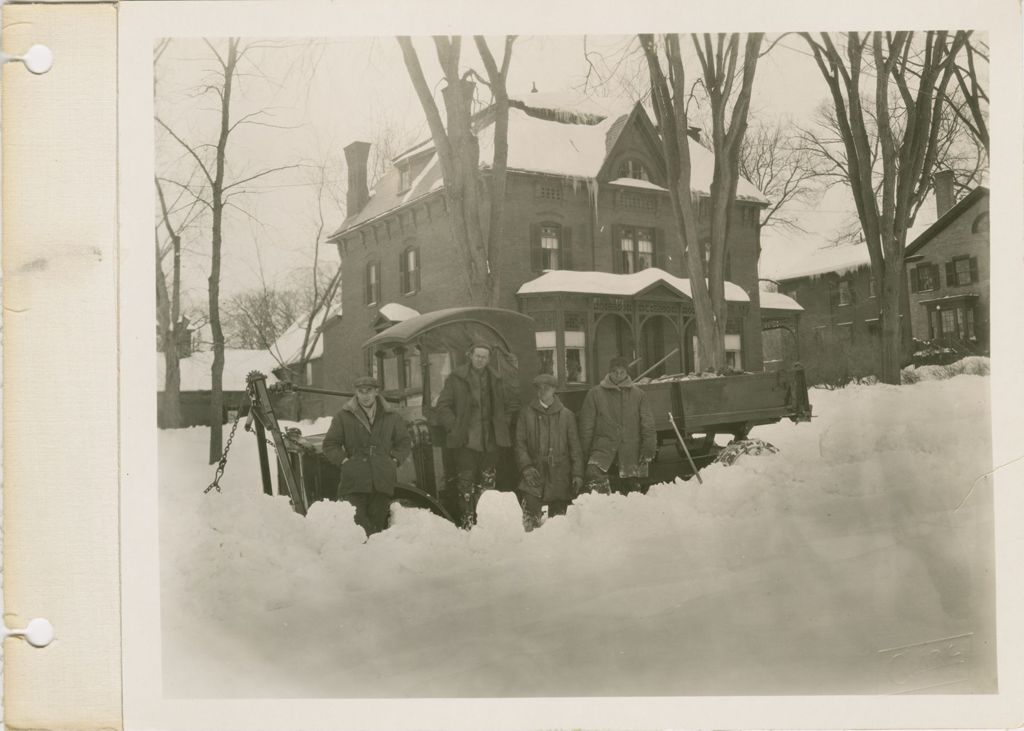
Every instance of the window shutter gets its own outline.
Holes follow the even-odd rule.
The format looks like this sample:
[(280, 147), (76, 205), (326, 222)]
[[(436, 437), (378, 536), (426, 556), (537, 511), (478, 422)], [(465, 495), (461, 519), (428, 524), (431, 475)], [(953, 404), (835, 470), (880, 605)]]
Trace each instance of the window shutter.
[(560, 269), (569, 270), (573, 270), (572, 228), (564, 225), (561, 229), (560, 250)]
[(622, 259), (620, 250), (621, 226), (616, 224), (611, 226), (612, 250), (612, 271), (615, 273), (622, 273)]
[(374, 289), (374, 296), (373, 301), (378, 304), (381, 302), (382, 292), (382, 284), (383, 272), (378, 260), (375, 264), (376, 274), (376, 285)]
[(372, 295), (370, 289), (370, 265), (368, 264), (364, 266), (364, 283), (364, 304), (368, 305), (372, 300)]
[(399, 266), (400, 280), (401, 294), (404, 294), (409, 291), (409, 275), (407, 258), (408, 250), (404, 250), (399, 253)]
[(978, 267), (977, 257), (970, 257), (970, 278), (972, 283), (979, 282)]
[(531, 268), (533, 272), (541, 272), (543, 269), (543, 259), (541, 246), (540, 225), (533, 222), (530, 227)]
[(917, 293), (919, 290), (918, 268), (916, 267), (910, 270), (910, 287), (911, 293)]
[(945, 274), (946, 286), (949, 287), (956, 286), (956, 280), (955, 261), (950, 260), (945, 263)]
[(417, 292), (420, 290), (420, 276), (422, 265), (419, 248), (418, 247), (414, 250), (415, 264), (415, 268), (413, 275), (412, 289)]

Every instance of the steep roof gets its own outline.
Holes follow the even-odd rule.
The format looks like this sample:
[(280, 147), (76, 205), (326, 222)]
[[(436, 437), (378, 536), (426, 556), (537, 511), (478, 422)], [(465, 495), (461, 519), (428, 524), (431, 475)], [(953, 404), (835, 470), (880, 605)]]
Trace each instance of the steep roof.
[[(526, 282), (518, 289), (517, 294), (564, 293), (601, 294), (625, 296), (634, 296), (658, 283), (662, 283), (688, 298), (693, 298), (689, 279), (676, 277), (658, 268), (648, 268), (632, 274), (620, 274), (604, 272), (557, 270), (547, 272), (532, 280)], [(749, 302), (749, 297), (741, 287), (730, 282), (725, 282), (725, 293), (727, 301), (742, 302)]]
[[(308, 320), (308, 316), (302, 316), (283, 332), (271, 346), (271, 352), (282, 364), (289, 365), (302, 360), (302, 348)], [(334, 318), (341, 315), (341, 305), (335, 305), (327, 314), (326, 320), (322, 317), (323, 309), (318, 310), (313, 316), (313, 325), (310, 331), (310, 338), (316, 339), (309, 359), (321, 357), (323, 353), (323, 336), (320, 330), (322, 321), (325, 325)]]
[[(653, 132), (653, 125), (640, 102), (629, 108), (612, 105), (606, 106), (593, 100), (575, 100), (564, 95), (534, 95), (523, 96), (509, 111), (508, 140), (508, 170), (547, 174), (587, 180), (595, 180), (632, 117)], [(395, 163), (377, 184), (367, 204), (360, 210), (346, 219), (333, 237), (440, 190), (443, 185), (442, 174), (432, 139), (428, 138), (408, 149), (395, 158)], [(696, 193), (709, 195), (714, 166), (714, 154), (698, 142), (691, 140), (691, 188)], [(487, 169), (493, 159), (494, 116), (485, 110), (476, 117), (481, 167)], [(429, 155), (429, 159), (407, 190), (400, 190), (401, 177), (397, 166), (413, 158)], [(763, 203), (769, 202), (751, 182), (741, 178), (737, 188), (737, 199)]]
[(915, 254), (944, 230), (961, 215), (971, 208), (976, 202), (989, 195), (989, 188), (983, 185), (977, 187), (953, 206), (923, 231), (913, 238), (908, 235), (909, 244), (906, 249), (906, 255), (910, 256)]

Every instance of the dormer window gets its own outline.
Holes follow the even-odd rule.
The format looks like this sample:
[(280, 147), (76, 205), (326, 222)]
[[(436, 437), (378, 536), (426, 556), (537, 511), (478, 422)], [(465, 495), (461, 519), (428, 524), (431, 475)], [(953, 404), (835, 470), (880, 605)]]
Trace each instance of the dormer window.
[(399, 165), (399, 192), (407, 191), (411, 186), (412, 182), (411, 167), (410, 162), (406, 162)]
[(619, 167), (617, 178), (626, 178), (647, 181), (651, 181), (646, 167), (638, 160), (634, 159), (626, 159)]

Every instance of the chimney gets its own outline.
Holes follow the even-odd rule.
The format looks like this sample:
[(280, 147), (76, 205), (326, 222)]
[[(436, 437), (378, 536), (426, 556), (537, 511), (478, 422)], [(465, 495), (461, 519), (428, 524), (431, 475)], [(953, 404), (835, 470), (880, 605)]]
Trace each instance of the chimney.
[(936, 203), (936, 214), (937, 218), (941, 218), (955, 203), (954, 190), (954, 174), (952, 170), (943, 170), (934, 174), (933, 179)]
[(354, 141), (344, 148), (348, 175), (348, 183), (346, 197), (346, 216), (352, 216), (358, 213), (367, 204), (369, 196), (367, 170), (370, 143), (363, 141)]

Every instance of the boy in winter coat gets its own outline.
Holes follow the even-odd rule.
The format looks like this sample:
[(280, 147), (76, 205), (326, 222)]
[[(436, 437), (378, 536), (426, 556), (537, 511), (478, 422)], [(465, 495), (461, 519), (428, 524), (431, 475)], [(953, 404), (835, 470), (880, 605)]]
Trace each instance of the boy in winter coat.
[(572, 412), (562, 404), (555, 394), (557, 381), (552, 375), (540, 374), (533, 380), (538, 396), (519, 415), (516, 432), (516, 458), (523, 477), (519, 488), (524, 516), (524, 526), (528, 532), (541, 524), (542, 506), (547, 504), (549, 516), (564, 515), (568, 505), (580, 490), (583, 483), (583, 468), (582, 455), (575, 418)]
[(601, 493), (611, 492), (609, 473), (614, 466), (626, 492), (637, 489), (639, 477), (647, 476), (648, 465), (656, 455), (657, 439), (654, 421), (642, 389), (634, 385), (628, 374), (628, 360), (622, 356), (611, 359), (608, 375), (588, 392), (581, 409), (579, 427), (581, 442), (587, 455), (586, 476), (588, 489)]
[(386, 529), (390, 516), (390, 505), (397, 479), (397, 467), (411, 453), (411, 442), (405, 420), (388, 406), (379, 395), (379, 385), (374, 378), (366, 376), (356, 379), (356, 395), (346, 403), (334, 418), (323, 442), (323, 455), (341, 469), (340, 496), (355, 507), (355, 522), (367, 531), (367, 536)]

